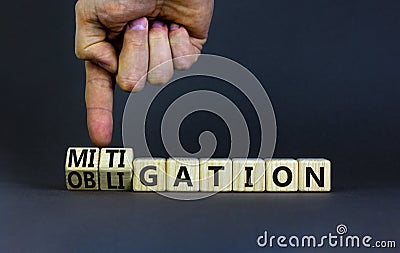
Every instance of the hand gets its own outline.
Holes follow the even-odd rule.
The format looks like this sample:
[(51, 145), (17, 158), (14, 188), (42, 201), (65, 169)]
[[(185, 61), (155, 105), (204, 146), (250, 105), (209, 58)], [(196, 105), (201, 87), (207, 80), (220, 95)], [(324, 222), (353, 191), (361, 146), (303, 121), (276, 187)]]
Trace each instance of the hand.
[(207, 38), (213, 10), (213, 0), (78, 0), (76, 7), (76, 53), (77, 57), (86, 61), (86, 97), (87, 117), (89, 134), (94, 144), (98, 146), (106, 146), (111, 142), (113, 122), (112, 111), (114, 85), (115, 79), (123, 91), (136, 92), (141, 90), (145, 84), (147, 71), (162, 63), (174, 59), (156, 70), (149, 73), (146, 79), (153, 84), (164, 84), (172, 77), (173, 69), (188, 69), (195, 61), (196, 57), (177, 58), (186, 55), (199, 54)]

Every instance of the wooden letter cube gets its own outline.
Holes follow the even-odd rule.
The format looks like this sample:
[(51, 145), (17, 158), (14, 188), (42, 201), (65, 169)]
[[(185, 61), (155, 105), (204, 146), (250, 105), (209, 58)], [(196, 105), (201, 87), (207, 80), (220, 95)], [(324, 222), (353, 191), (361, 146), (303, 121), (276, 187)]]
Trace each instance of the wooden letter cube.
[(234, 158), (236, 159), (232, 159), (233, 163), (233, 191), (242, 192), (260, 192), (265, 191), (265, 163), (263, 159), (259, 159)]
[(199, 159), (193, 158), (169, 158), (167, 161), (167, 191), (199, 191)]
[(130, 148), (104, 148), (101, 149), (99, 169), (100, 179), (100, 190), (132, 190), (133, 158), (133, 150)]
[(66, 178), (66, 185), (68, 190), (99, 190), (98, 177), (99, 148), (78, 148), (70, 147), (67, 152), (65, 168)]
[(166, 191), (166, 159), (162, 158), (135, 158), (133, 165), (134, 169), (133, 182), (133, 191)]
[(331, 190), (331, 164), (329, 160), (323, 159), (298, 159), (299, 167), (299, 191), (303, 191), (305, 192), (309, 191), (318, 192), (327, 192)]
[(298, 164), (296, 160), (292, 159), (266, 159), (266, 190), (276, 192), (289, 192), (298, 191)]
[(211, 159), (200, 159), (200, 191), (232, 191), (232, 159), (215, 159), (209, 158)]

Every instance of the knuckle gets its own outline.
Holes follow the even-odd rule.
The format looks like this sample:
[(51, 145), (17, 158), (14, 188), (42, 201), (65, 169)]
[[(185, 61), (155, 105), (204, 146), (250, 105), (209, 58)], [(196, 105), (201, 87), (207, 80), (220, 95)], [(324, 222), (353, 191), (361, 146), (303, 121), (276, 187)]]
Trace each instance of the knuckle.
[(122, 90), (126, 92), (131, 92), (139, 82), (140, 82), (142, 78), (137, 76), (118, 76), (117, 79), (117, 81), (121, 89)]
[(82, 49), (77, 46), (75, 48), (75, 54), (77, 58), (81, 60), (85, 60), (84, 54), (82, 50)]
[(96, 62), (108, 62), (113, 59), (114, 56), (112, 51), (100, 46), (97, 44), (92, 45), (88, 47), (83, 47), (78, 42), (75, 48), (75, 53), (78, 59), (85, 60), (90, 60)]
[(91, 78), (86, 81), (86, 85), (90, 87), (102, 88), (107, 89), (110, 87), (110, 84), (112, 80), (110, 79), (105, 78), (101, 78), (95, 77), (96, 78)]
[(110, 11), (116, 13), (124, 13), (127, 9), (126, 1), (118, 0), (114, 0), (116, 1), (105, 1), (106, 3), (106, 8)]
[(176, 35), (174, 36), (170, 36), (170, 42), (171, 46), (178, 46), (176, 47), (182, 46), (186, 46), (190, 45), (190, 42), (188, 38), (181, 36)]
[(75, 11), (76, 13), (80, 13), (82, 10), (82, 0), (78, 0), (75, 5)]
[(186, 70), (190, 68), (196, 61), (196, 56), (188, 54), (173, 59), (174, 67), (177, 70)]
[(154, 41), (158, 42), (159, 41), (163, 41), (168, 40), (167, 32), (162, 30), (158, 29), (157, 30), (151, 29), (149, 35), (149, 39), (150, 41)]
[(87, 48), (86, 49), (83, 45), (82, 47), (82, 43), (78, 42), (77, 41), (75, 48), (75, 54), (78, 59), (83, 60), (91, 60), (93, 59), (95, 54), (93, 54), (92, 50), (89, 48), (91, 47)]
[(188, 60), (185, 60), (179, 59), (175, 61), (174, 62), (174, 68), (177, 70), (187, 70), (192, 66), (193, 62)]
[(76, 18), (78, 22), (82, 22), (88, 19), (89, 17), (89, 15), (87, 5), (88, 4), (87, 1), (83, 0), (78, 0), (76, 4), (75, 5), (75, 10)]
[(158, 72), (150, 74), (149, 73), (148, 79), (149, 83), (153, 85), (163, 85), (165, 84), (171, 79), (172, 75), (173, 74), (156, 73)]
[(114, 17), (123, 18), (129, 10), (126, 1), (119, 0), (115, 0), (113, 1), (103, 1), (102, 9), (101, 10), (99, 14), (103, 16), (103, 18), (107, 18)]
[(146, 47), (147, 45), (147, 40), (145, 38), (141, 38), (137, 37), (138, 38), (133, 37), (126, 40), (128, 41), (125, 42), (129, 43), (127, 44), (133, 47), (137, 47), (139, 48)]

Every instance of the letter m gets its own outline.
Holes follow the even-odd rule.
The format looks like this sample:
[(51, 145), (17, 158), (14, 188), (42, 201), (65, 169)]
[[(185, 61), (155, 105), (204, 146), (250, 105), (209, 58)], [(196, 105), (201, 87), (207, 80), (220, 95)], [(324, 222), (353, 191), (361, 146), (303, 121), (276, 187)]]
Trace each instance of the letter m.
[[(88, 149), (82, 149), (80, 152), (79, 158), (78, 159), (77, 149), (71, 149), (70, 152), (69, 156), (68, 167), (87, 167), (87, 163)], [(95, 152), (91, 152), (91, 155), (95, 154), (93, 153)], [(89, 168), (91, 165), (92, 164), (89, 164)]]
[(347, 236), (346, 239), (346, 247), (350, 247), (354, 248), (355, 247), (359, 248), (360, 247), (359, 238), (358, 236)]
[(314, 247), (315, 249), (316, 245), (316, 240), (315, 236), (303, 236), (302, 239), (302, 246), (305, 247), (310, 247), (308, 248)]

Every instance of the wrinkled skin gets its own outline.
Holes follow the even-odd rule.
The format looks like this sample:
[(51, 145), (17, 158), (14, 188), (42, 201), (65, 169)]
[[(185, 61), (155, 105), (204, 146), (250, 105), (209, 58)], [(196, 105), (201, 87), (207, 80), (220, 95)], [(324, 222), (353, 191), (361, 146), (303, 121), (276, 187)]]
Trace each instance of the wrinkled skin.
[[(165, 84), (172, 77), (174, 69), (180, 70), (189, 68), (196, 60), (196, 56), (179, 58), (180, 56), (199, 54), (207, 38), (213, 10), (213, 0), (79, 0), (76, 5), (76, 35), (75, 50), (78, 58), (86, 61), (86, 102), (88, 127), (90, 136), (94, 144), (98, 146), (106, 146), (111, 142), (113, 125), (112, 110), (115, 80), (122, 90), (130, 92), (140, 91), (144, 86), (146, 79), (152, 84), (158, 85)], [(167, 62), (154, 71), (147, 72), (163, 62)]]

